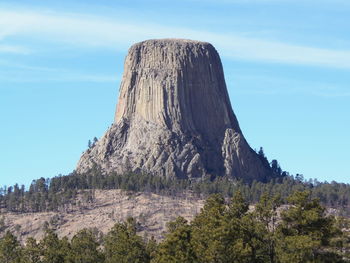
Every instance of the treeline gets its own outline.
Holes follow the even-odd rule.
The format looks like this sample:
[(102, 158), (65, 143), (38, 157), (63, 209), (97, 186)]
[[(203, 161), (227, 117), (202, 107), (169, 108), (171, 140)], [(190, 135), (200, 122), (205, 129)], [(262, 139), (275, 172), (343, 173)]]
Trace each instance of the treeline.
[(93, 230), (85, 229), (80, 231), (70, 241), (65, 237), (60, 240), (54, 230), (48, 228), (43, 239), (39, 241), (29, 237), (25, 245), (21, 245), (13, 234), (8, 231), (0, 240), (0, 262), (9, 263), (125, 263), (133, 262), (138, 263), (227, 263), (236, 262), (241, 263), (268, 262), (272, 263), (331, 262), (350, 262), (350, 234), (340, 229), (350, 228), (349, 222), (344, 219), (336, 219), (325, 214), (325, 208), (321, 206), (317, 199), (312, 199), (309, 191), (294, 193), (287, 198), (288, 206), (281, 206), (281, 199), (277, 196), (262, 195), (254, 210), (250, 212), (248, 204), (240, 192), (236, 192), (227, 204), (222, 196), (217, 194), (209, 197), (200, 213), (189, 224), (184, 218), (180, 217), (168, 224), (168, 231), (163, 241), (157, 242), (152, 238), (144, 239), (137, 235), (138, 224), (134, 219), (130, 218), (125, 222), (115, 224), (113, 228), (104, 236)]
[(62, 209), (73, 204), (78, 193), (77, 188), (72, 188), (62, 189), (58, 190), (52, 187), (50, 179), (41, 178), (33, 181), (29, 188), (29, 190), (25, 190), (23, 184), (20, 188), (17, 183), (13, 186), (0, 188), (0, 207), (6, 211), (17, 212), (33, 212), (52, 211), (56, 211)]
[[(271, 195), (279, 194), (284, 201), (292, 192), (297, 191), (310, 190), (311, 194), (313, 198), (319, 198), (322, 204), (328, 207), (336, 208), (342, 215), (350, 215), (350, 185), (348, 184), (334, 182), (328, 183), (315, 180), (305, 181), (301, 175), (292, 176), (286, 175), (275, 178), (266, 183), (253, 181), (250, 185), (240, 180), (233, 180), (232, 178), (220, 177), (213, 180), (206, 178), (198, 180), (190, 180), (153, 176), (149, 174), (136, 174), (132, 173), (123, 175), (113, 174), (105, 175), (96, 166), (85, 174), (77, 174), (74, 172), (66, 176), (58, 176), (51, 179), (47, 179), (41, 178), (33, 181), (28, 190), (23, 186), (4, 187), (0, 189), (0, 207), (7, 211), (18, 212), (31, 212), (56, 211), (93, 202), (93, 189), (121, 189), (129, 191), (144, 192), (150, 192), (163, 195), (180, 196), (185, 193), (191, 192), (199, 196), (204, 198), (212, 194), (219, 193), (226, 197), (232, 197), (236, 191), (240, 191), (245, 199), (251, 203), (255, 203), (260, 200), (262, 193), (267, 193)], [(76, 199), (78, 193), (83, 193), (83, 200)]]

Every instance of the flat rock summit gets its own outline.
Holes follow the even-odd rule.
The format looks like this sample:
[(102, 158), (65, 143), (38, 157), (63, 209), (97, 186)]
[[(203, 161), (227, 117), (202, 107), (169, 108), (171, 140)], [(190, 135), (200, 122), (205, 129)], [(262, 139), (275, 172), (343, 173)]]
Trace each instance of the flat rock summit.
[(193, 178), (224, 176), (239, 178), (249, 181), (256, 179), (265, 180), (271, 173), (270, 169), (263, 163), (255, 151), (251, 149), (243, 135), (231, 106), (225, 82), (223, 70), (219, 55), (213, 46), (206, 42), (178, 39), (146, 40), (136, 44), (131, 47), (125, 60), (124, 72), (114, 122), (105, 135), (81, 156), (76, 169), (79, 174), (89, 171), (94, 165), (98, 165), (106, 173), (115, 172), (120, 174), (129, 172), (148, 173), (160, 176), (183, 178)]

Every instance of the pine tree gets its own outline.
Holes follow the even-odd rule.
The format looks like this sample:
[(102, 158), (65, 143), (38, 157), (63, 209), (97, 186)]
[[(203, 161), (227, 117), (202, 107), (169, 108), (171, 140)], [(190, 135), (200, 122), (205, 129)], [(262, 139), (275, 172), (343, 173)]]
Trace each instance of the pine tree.
[(0, 244), (0, 262), (3, 263), (20, 263), (21, 256), (22, 252), (21, 247), (16, 237), (9, 231), (8, 230), (2, 239), (1, 237)]
[(149, 239), (146, 245), (146, 252), (149, 256), (152, 263), (152, 260), (156, 257), (158, 249), (158, 244), (155, 238), (154, 237), (153, 235), (151, 238), (152, 239)]
[(76, 263), (100, 263), (104, 262), (103, 254), (99, 249), (99, 244), (91, 230), (83, 229), (74, 236), (71, 241), (71, 247), (70, 252), (68, 258), (69, 262)]
[(198, 262), (193, 249), (191, 242), (191, 227), (183, 217), (178, 217), (175, 221), (168, 223), (168, 233), (166, 236), (164, 241), (160, 244), (155, 258), (150, 262), (159, 263), (176, 263), (180, 262), (185, 263), (193, 263)]
[(35, 239), (31, 237), (29, 237), (26, 242), (26, 244), (23, 250), (23, 263), (41, 263), (41, 249), (39, 245)]
[(141, 237), (136, 234), (136, 223), (133, 218), (128, 218), (127, 222), (121, 223), (116, 223), (109, 233), (107, 235), (105, 239), (105, 249), (106, 263), (127, 263), (131, 262), (138, 263), (145, 263), (149, 262), (150, 258), (146, 250), (146, 246), (144, 242)]
[[(330, 244), (330, 240), (338, 233), (334, 225), (335, 222), (333, 217), (329, 216), (325, 216), (325, 208), (321, 206), (317, 199), (311, 199), (309, 190), (302, 192), (294, 192), (288, 199), (291, 206), (286, 210), (281, 213), (282, 221), (278, 228), (279, 234), (279, 239), (277, 249), (277, 258), (282, 262), (291, 262), (295, 263), (302, 262), (323, 262), (323, 255), (328, 255), (327, 248)], [(336, 254), (332, 256), (336, 259)]]
[(249, 207), (247, 203), (244, 199), (240, 191), (237, 191), (232, 198), (228, 208), (227, 214), (225, 218), (226, 223), (227, 227), (227, 233), (224, 240), (226, 244), (225, 246), (226, 252), (227, 257), (225, 262), (250, 262), (250, 258), (251, 250), (248, 243), (252, 241), (251, 236), (251, 227), (256, 224), (252, 221), (252, 217), (248, 216)]
[(67, 239), (60, 240), (55, 232), (51, 229), (47, 229), (44, 238), (41, 240), (40, 245), (42, 252), (42, 263), (61, 263), (65, 262), (65, 259), (69, 253), (69, 244)]
[(277, 216), (277, 209), (281, 204), (281, 200), (279, 196), (272, 197), (265, 192), (261, 197), (259, 201), (256, 205), (254, 211), (250, 214), (254, 219), (254, 229), (257, 247), (255, 247), (255, 255), (257, 259), (264, 262), (268, 262), (272, 263), (277, 262), (276, 255), (276, 248), (275, 250), (277, 240), (276, 239)]
[(216, 194), (209, 197), (200, 213), (194, 219), (192, 223), (192, 237), (191, 242), (194, 250), (198, 258), (198, 261), (203, 263), (218, 262), (223, 262), (223, 258), (226, 257), (226, 250), (225, 245), (221, 241), (226, 233), (226, 226), (224, 218), (225, 216), (226, 207), (223, 196)]

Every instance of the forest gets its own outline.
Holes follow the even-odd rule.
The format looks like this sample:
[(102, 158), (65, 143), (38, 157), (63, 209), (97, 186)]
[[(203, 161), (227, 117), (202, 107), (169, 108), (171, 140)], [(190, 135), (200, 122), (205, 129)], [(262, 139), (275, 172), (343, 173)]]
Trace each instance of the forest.
[(0, 240), (0, 262), (9, 263), (125, 263), (129, 262), (148, 263), (180, 263), (251, 262), (289, 263), (314, 262), (350, 262), (350, 235), (348, 231), (350, 226), (350, 220), (339, 217), (334, 217), (325, 213), (325, 209), (317, 199), (311, 198), (311, 191), (296, 191), (286, 198), (286, 205), (282, 205), (282, 199), (278, 196), (271, 196), (266, 193), (262, 195), (254, 210), (250, 210), (241, 192), (237, 190), (229, 202), (220, 194), (210, 195), (200, 213), (196, 215), (193, 221), (189, 223), (181, 217), (167, 224), (167, 231), (164, 240), (157, 241), (153, 238), (146, 239), (137, 235), (138, 224), (133, 218), (129, 218), (124, 222), (117, 222), (107, 234), (103, 235), (95, 229), (84, 229), (80, 231), (70, 240), (65, 237), (59, 238), (52, 228), (46, 227), (44, 237), (40, 242), (30, 237), (24, 244), (20, 244), (14, 235), (10, 232), (5, 232)]
[[(116, 174), (104, 174), (99, 167), (95, 166), (88, 173), (80, 174), (73, 172), (68, 175), (60, 175), (49, 179), (41, 178), (33, 181), (27, 190), (24, 185), (5, 186), (0, 188), (0, 212), (22, 213), (69, 210), (73, 206), (83, 205), (77, 199), (78, 195), (83, 196), (86, 202), (94, 202), (94, 189), (121, 189), (133, 192), (147, 192), (171, 196), (179, 196), (190, 193), (207, 200), (201, 212), (189, 223), (182, 216), (168, 224), (165, 239), (157, 241), (153, 238), (143, 238), (136, 234), (141, 224), (130, 218), (124, 222), (117, 222), (109, 232), (104, 235), (96, 229), (85, 229), (80, 231), (70, 240), (66, 237), (58, 237), (49, 224), (44, 226), (45, 236), (40, 241), (30, 238), (22, 245), (14, 234), (6, 230), (3, 218), (0, 218), (0, 262), (9, 263), (68, 263), (160, 262), (206, 262), (210, 263), (225, 262), (350, 262), (350, 219), (350, 185), (336, 182), (320, 182), (316, 180), (305, 180), (302, 175), (290, 175), (282, 170), (276, 160), (264, 163), (272, 168), (273, 175), (269, 180), (262, 182), (254, 181), (248, 183), (242, 180), (224, 177), (193, 179), (181, 179), (161, 177), (144, 174), (131, 173), (122, 175)], [(334, 208), (335, 213), (329, 214), (329, 208)], [(253, 204), (255, 209), (249, 209), (249, 204)]]
[(0, 207), (3, 211), (20, 212), (31, 212), (58, 211), (63, 208), (65, 209), (72, 204), (76, 205), (76, 197), (79, 193), (83, 193), (87, 201), (93, 202), (94, 198), (92, 189), (120, 189), (137, 192), (150, 192), (165, 195), (178, 196), (190, 191), (200, 197), (205, 198), (212, 194), (220, 194), (226, 197), (232, 197), (236, 191), (240, 191), (247, 202), (251, 203), (255, 203), (259, 201), (263, 193), (267, 193), (270, 195), (280, 195), (282, 202), (286, 201), (287, 196), (296, 191), (309, 190), (313, 198), (318, 198), (322, 204), (328, 208), (335, 208), (341, 216), (350, 216), (350, 185), (348, 184), (333, 182), (319, 182), (316, 180), (304, 180), (302, 175), (291, 176), (284, 172), (267, 182), (262, 182), (254, 181), (251, 183), (247, 183), (241, 180), (224, 177), (214, 178), (194, 179), (190, 180), (153, 176), (149, 174), (140, 174), (132, 173), (124, 175), (112, 174), (107, 175), (102, 173), (97, 166), (85, 174), (77, 174), (74, 172), (65, 176), (59, 176), (49, 179), (42, 178), (33, 181), (28, 190), (23, 186), (17, 184), (13, 186), (0, 188)]

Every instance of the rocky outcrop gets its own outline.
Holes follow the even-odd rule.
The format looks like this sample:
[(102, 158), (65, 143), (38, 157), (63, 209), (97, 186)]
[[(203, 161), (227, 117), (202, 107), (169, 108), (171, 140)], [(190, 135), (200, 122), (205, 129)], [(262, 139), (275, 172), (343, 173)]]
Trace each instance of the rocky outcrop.
[(189, 40), (171, 39), (149, 40), (133, 45), (130, 49), (125, 61), (124, 73), (120, 89), (120, 93), (116, 111), (114, 124), (94, 146), (83, 154), (77, 166), (77, 172), (82, 173), (87, 171), (96, 164), (106, 172), (144, 172), (162, 176), (175, 176), (181, 178), (197, 178), (205, 176), (228, 176), (242, 178), (249, 181), (253, 179), (264, 180), (271, 172), (261, 161), (245, 140), (231, 106), (226, 86), (220, 57), (214, 47), (210, 43)]
[(205, 200), (197, 197), (190, 193), (184, 193), (181, 195), (174, 197), (142, 192), (136, 193), (128, 192), (120, 190), (95, 190), (93, 201), (86, 202), (83, 191), (78, 195), (75, 203), (80, 206), (71, 205), (67, 208), (60, 211), (29, 213), (12, 213), (2, 211), (1, 218), (4, 218), (6, 230), (8, 230), (15, 234), (23, 244), (30, 236), (40, 241), (45, 233), (45, 224), (50, 223), (49, 227), (54, 229), (60, 238), (67, 237), (70, 239), (78, 232), (83, 229), (89, 229), (101, 231), (104, 234), (110, 231), (116, 222), (124, 222), (130, 217), (135, 218), (140, 225), (137, 230), (140, 236), (149, 238), (153, 236), (158, 240), (163, 239), (167, 228), (167, 223), (174, 220), (180, 215), (190, 222), (198, 212), (199, 213), (204, 204)]

